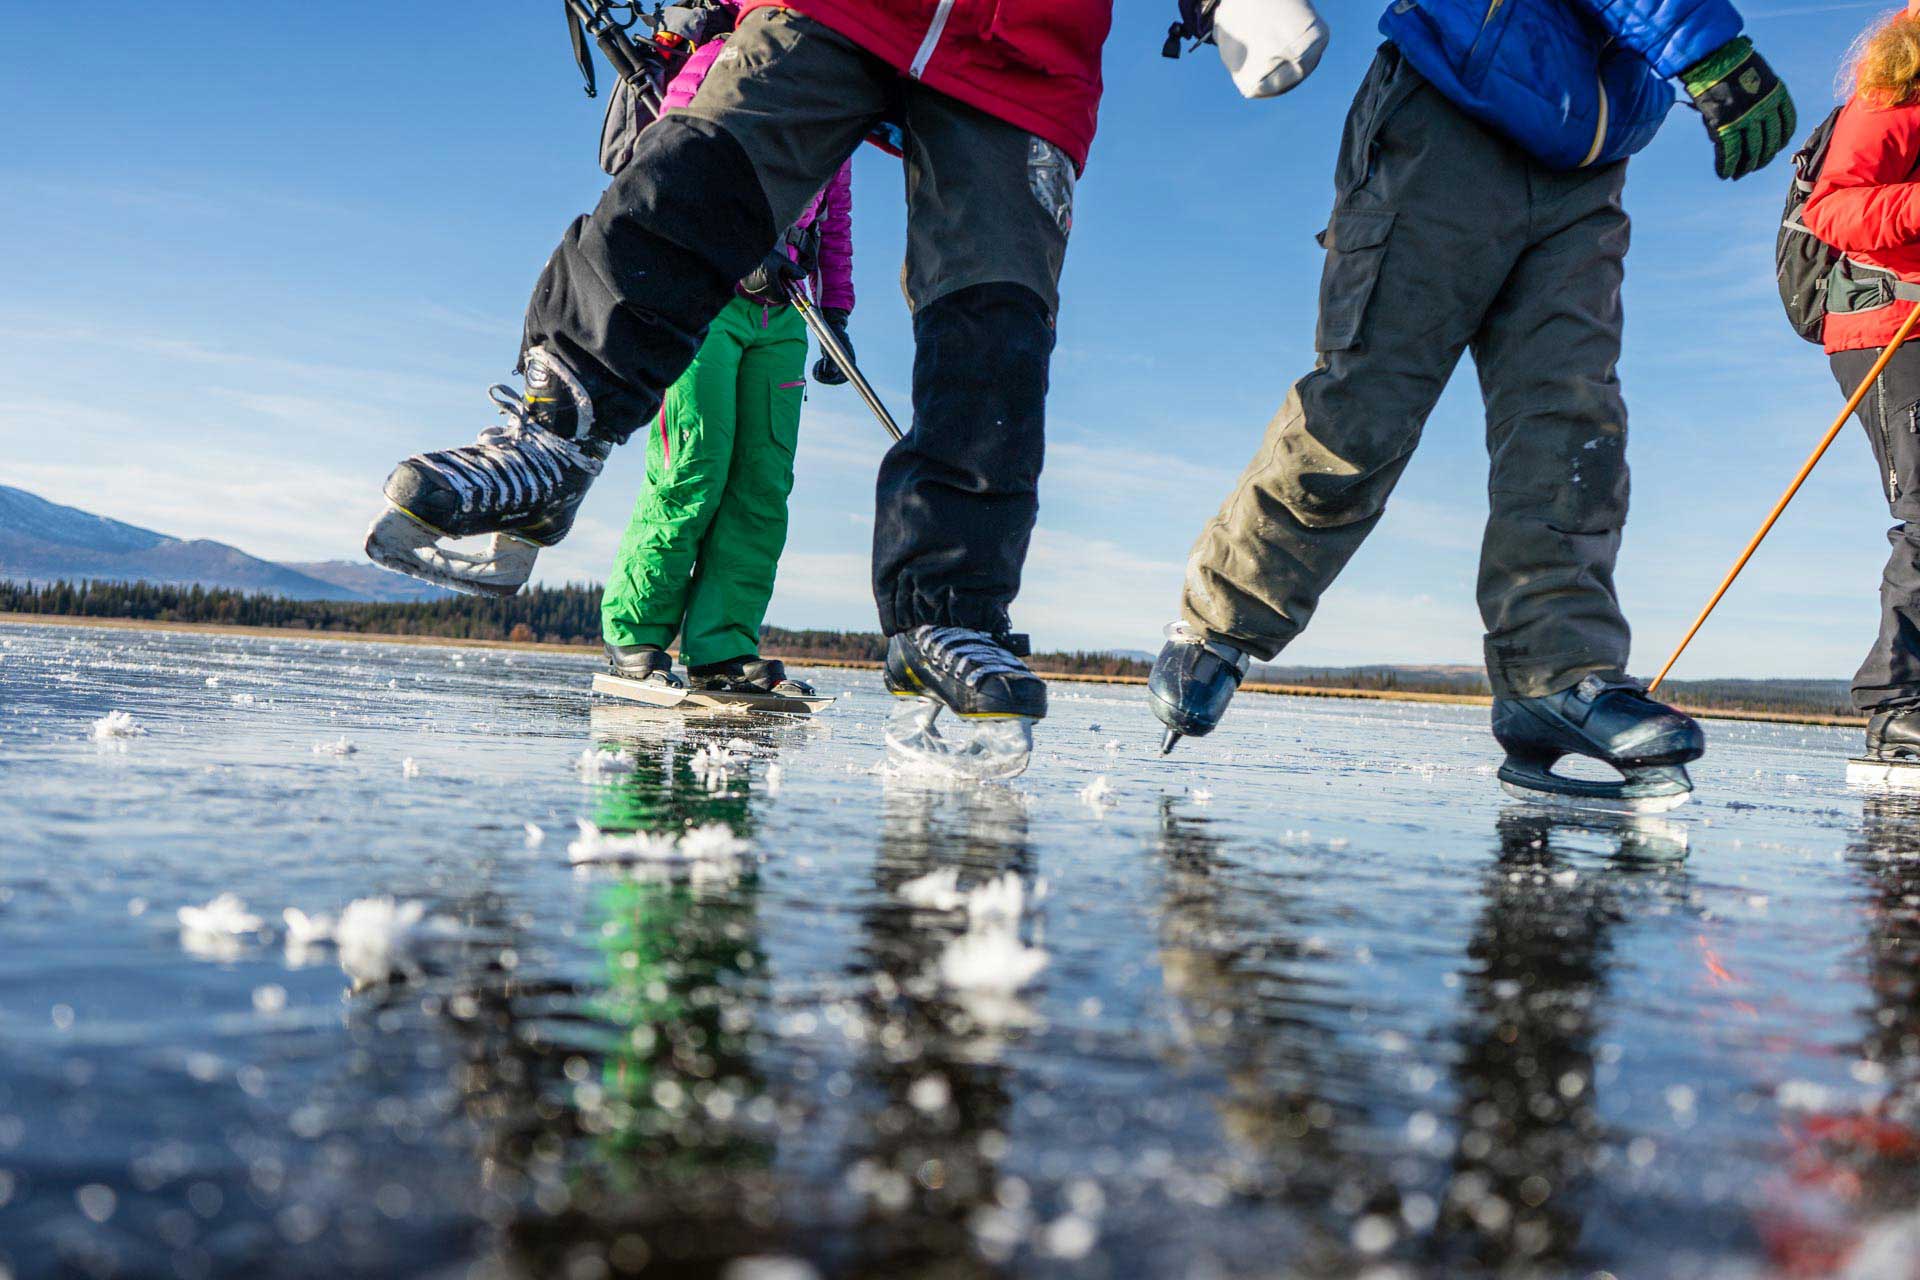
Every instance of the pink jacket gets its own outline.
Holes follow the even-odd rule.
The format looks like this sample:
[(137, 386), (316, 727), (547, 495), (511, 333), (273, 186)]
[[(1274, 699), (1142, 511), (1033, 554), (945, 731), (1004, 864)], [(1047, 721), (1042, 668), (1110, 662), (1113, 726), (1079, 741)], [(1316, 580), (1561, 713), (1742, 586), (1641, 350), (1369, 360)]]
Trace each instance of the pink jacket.
[[(851, 161), (845, 163), (814, 198), (793, 225), (804, 230), (818, 221), (821, 240), (818, 266), (812, 278), (813, 293), (820, 307), (852, 311), (856, 302), (852, 277), (851, 188)], [(669, 85), (662, 101), (662, 113), (689, 104), (725, 45), (725, 37), (713, 39), (698, 49)]]

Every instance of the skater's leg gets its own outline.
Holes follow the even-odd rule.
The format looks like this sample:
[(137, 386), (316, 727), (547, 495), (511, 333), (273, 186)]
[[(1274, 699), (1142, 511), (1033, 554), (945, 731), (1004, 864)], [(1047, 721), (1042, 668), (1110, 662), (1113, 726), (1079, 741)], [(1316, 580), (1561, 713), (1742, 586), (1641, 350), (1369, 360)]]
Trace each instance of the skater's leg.
[(735, 430), (730, 470), (701, 544), (688, 598), (681, 654), (689, 669), (758, 656), (760, 627), (773, 591), (778, 563), (785, 543), (808, 348), (806, 325), (794, 308), (756, 309), (755, 321), (762, 324), (742, 353), (736, 386)]
[(906, 95), (909, 238), (904, 288), (915, 318), (914, 427), (886, 456), (878, 477), (872, 577), (882, 628), (889, 636), (922, 625), (959, 626), (1000, 636), (1010, 630), (1008, 608), (1017, 591), (1036, 512), (1058, 278), (1071, 221), (1073, 167), (1057, 147), (941, 94), (914, 85)]
[(593, 396), (600, 430), (619, 440), (656, 413), (659, 394), (688, 364), (710, 319), (728, 302), (734, 283), (749, 273), (885, 110), (886, 74), (877, 61), (825, 26), (783, 8), (764, 8), (747, 15), (689, 106), (670, 113), (641, 133), (633, 159), (608, 188), (595, 212), (575, 223), (546, 267), (527, 313), (525, 343), (558, 352)]
[[(1418, 442), (1424, 423), (1521, 246), (1527, 188), (1526, 163), (1513, 147), (1467, 119), (1388, 48), (1379, 55), (1349, 114), (1336, 184), (1338, 196), (1323, 242), (1328, 252), (1320, 293), (1317, 368), (1296, 384), (1233, 492), (1201, 534), (1188, 562), (1182, 612), (1192, 632), (1263, 659), (1272, 657), (1307, 624), (1322, 594), (1378, 522), (1386, 501)], [(1462, 184), (1471, 185), (1473, 200), (1461, 200)]]
[(1629, 227), (1620, 201), (1624, 164), (1585, 174), (1538, 174), (1531, 220), (1537, 238), (1513, 268), (1472, 345), (1487, 412), (1490, 515), (1483, 542), (1477, 595), (1486, 629), (1485, 660), (1495, 697), (1532, 698), (1567, 689), (1589, 673), (1617, 679), (1625, 674), (1630, 634), (1617, 599), (1612, 576), (1628, 506), (1627, 416), (1616, 374), (1622, 331), (1621, 287)]
[[(1881, 625), (1876, 641), (1854, 677), (1852, 692), (1855, 706), (1868, 715), (1920, 702), (1920, 350), (1903, 346), (1894, 356), (1856, 411), (1872, 447), (1878, 481), (1896, 523), (1888, 532), (1890, 549), (1881, 584)], [(1830, 360), (1837, 380), (1850, 395), (1877, 359), (1877, 350), (1838, 352)]]
[(691, 578), (702, 543), (724, 493), (734, 445), (738, 380), (743, 353), (751, 342), (761, 307), (737, 298), (715, 318), (698, 356), (672, 388), (648, 432), (648, 481), (636, 505), (603, 597), (603, 634), (608, 645), (666, 647), (680, 631), (687, 610)]

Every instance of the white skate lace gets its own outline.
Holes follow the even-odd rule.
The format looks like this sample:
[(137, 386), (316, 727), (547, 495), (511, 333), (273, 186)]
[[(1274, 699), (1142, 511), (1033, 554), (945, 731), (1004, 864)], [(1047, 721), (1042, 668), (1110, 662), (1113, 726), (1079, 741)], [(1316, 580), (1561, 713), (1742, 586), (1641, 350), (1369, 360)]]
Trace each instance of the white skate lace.
[(922, 650), (933, 663), (971, 688), (977, 688), (987, 677), (998, 674), (1030, 674), (1029, 670), (1006, 649), (984, 632), (968, 628), (927, 626), (919, 629), (917, 634)]
[(597, 476), (605, 466), (603, 460), (533, 422), (522, 395), (505, 384), (495, 384), (488, 393), (507, 421), (482, 430), (475, 445), (421, 456), (420, 462), (446, 479), (460, 496), (462, 510), (473, 510), (477, 504), (489, 506), (533, 506), (549, 500), (565, 486), (569, 468)]

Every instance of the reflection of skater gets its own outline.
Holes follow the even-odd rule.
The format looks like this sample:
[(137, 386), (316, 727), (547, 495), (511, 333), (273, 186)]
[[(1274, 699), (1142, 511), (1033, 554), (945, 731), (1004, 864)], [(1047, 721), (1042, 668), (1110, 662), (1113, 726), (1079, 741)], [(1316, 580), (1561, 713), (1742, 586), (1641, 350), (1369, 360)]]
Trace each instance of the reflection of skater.
[[(788, 283), (811, 276), (822, 314), (851, 351), (846, 324), (854, 304), (851, 267), (851, 166), (848, 162), (808, 204), (773, 255), (747, 279), (713, 321), (694, 361), (668, 391), (655, 425), (646, 432), (647, 478), (610, 575), (601, 613), (610, 668), (619, 675), (679, 688), (666, 647), (678, 634), (688, 674), (698, 688), (808, 696), (812, 688), (787, 676), (780, 661), (759, 659), (759, 636), (784, 542), (805, 379), (806, 324), (784, 294)], [(686, 107), (727, 45), (724, 35), (697, 50), (666, 92), (663, 109)], [(813, 372), (822, 381), (846, 381), (824, 356)]]
[[(1908, 284), (1920, 279), (1920, 200), (1915, 197), (1920, 155), (1920, 4), (1883, 22), (1863, 44), (1853, 73), (1854, 93), (1835, 121), (1825, 160), (1802, 216), (1808, 230), (1849, 258), (1842, 288), (1829, 284), (1823, 338), (1836, 379), (1848, 395), (1861, 383), (1920, 297)], [(1881, 487), (1896, 523), (1888, 535), (1891, 546), (1881, 585), (1881, 624), (1878, 638), (1853, 679), (1855, 707), (1870, 715), (1866, 756), (1877, 761), (1920, 763), (1920, 394), (1920, 345), (1908, 343), (1897, 351), (1855, 413), (1871, 444)]]
[[(1629, 638), (1612, 580), (1627, 504), (1625, 411), (1615, 373), (1621, 338), (1620, 290), (1629, 224), (1620, 201), (1626, 158), (1649, 142), (1674, 99), (1666, 80), (1681, 78), (1707, 121), (1721, 177), (1738, 177), (1768, 162), (1794, 125), (1791, 103), (1725, 0), (1680, 5), (1554, 0), (1491, 6), (1472, 0), (1394, 4), (1382, 22), (1388, 37), (1354, 103), (1339, 156), (1316, 343), (1319, 365), (1295, 385), (1242, 479), (1201, 535), (1189, 561), (1181, 614), (1152, 676), (1153, 706), (1174, 738), (1211, 731), (1252, 659), (1270, 659), (1306, 626), (1319, 600), (1374, 526), (1461, 354), (1472, 349), (1486, 405), (1492, 497), (1478, 580), (1496, 735), (1509, 754), (1501, 780), (1530, 791), (1639, 804), (1676, 804), (1690, 788), (1683, 766), (1703, 750), (1700, 727), (1624, 680)], [(1548, 772), (1568, 753), (1599, 757), (1622, 768), (1624, 783), (1574, 784)]]
[[(574, 223), (547, 266), (529, 307), (522, 360), (528, 394), (501, 393), (511, 421), (471, 446), (414, 456), (398, 466), (385, 487), (390, 509), (370, 534), (369, 551), (390, 566), (464, 589), (512, 593), (532, 570), (532, 548), (560, 541), (611, 448), (656, 419), (665, 389), (686, 369), (709, 322), (864, 137), (890, 119), (904, 126), (909, 228), (904, 287), (915, 317), (914, 427), (888, 454), (879, 473), (872, 576), (893, 687), (965, 714), (1031, 722), (1046, 713), (1045, 685), (1014, 655), (1009, 615), (1036, 516), (1045, 393), (1075, 181), (1093, 137), (1111, 0), (1058, 0), (1044, 5), (960, 6), (945, 0), (752, 0), (694, 102), (648, 127), (596, 211)], [(496, 553), (472, 563), (449, 559), (438, 538), (496, 534)]]

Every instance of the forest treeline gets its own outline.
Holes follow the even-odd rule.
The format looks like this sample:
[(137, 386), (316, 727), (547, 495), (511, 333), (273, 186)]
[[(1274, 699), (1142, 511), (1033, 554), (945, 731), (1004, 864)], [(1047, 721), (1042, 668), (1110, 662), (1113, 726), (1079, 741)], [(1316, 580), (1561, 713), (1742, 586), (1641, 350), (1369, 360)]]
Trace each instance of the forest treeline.
[[(93, 581), (34, 584), (0, 581), (0, 613), (276, 628), (300, 631), (597, 646), (600, 642), (600, 588), (591, 586), (534, 587), (506, 599), (463, 596), (412, 602), (350, 602), (298, 600), (195, 586)], [(1852, 715), (1845, 680), (1787, 680), (1714, 679), (1675, 681), (1662, 688), (1676, 700), (1703, 709), (1822, 716)], [(1249, 675), (1249, 682), (1384, 692), (1486, 696), (1490, 688), (1478, 669), (1375, 666), (1330, 669), (1258, 664)], [(791, 659), (871, 663), (884, 657), (884, 639), (878, 633), (768, 628), (762, 627), (763, 652)], [(1030, 661), (1036, 670), (1058, 674), (1145, 677), (1150, 665), (1136, 657), (1108, 652), (1073, 651), (1036, 654)]]

